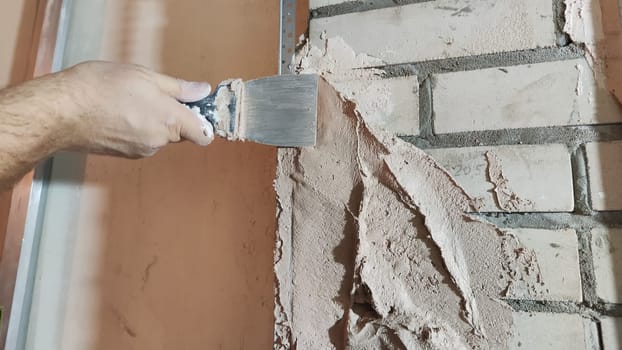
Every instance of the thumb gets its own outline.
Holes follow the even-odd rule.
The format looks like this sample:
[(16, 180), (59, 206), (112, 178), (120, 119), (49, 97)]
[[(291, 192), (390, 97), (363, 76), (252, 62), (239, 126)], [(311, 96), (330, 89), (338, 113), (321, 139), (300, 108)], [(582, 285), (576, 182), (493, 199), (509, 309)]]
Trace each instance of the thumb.
[(211, 91), (211, 84), (204, 82), (192, 82), (181, 79), (174, 78), (167, 75), (154, 72), (142, 67), (136, 67), (149, 76), (164, 92), (182, 102), (194, 102), (202, 99), (208, 96)]
[(180, 125), (180, 134), (181, 138), (202, 146), (205, 146), (211, 143), (214, 139), (214, 130), (213, 126), (205, 117), (201, 115), (197, 107), (190, 109), (180, 103), (179, 106), (178, 116)]
[(211, 86), (209, 83), (201, 82), (190, 82), (183, 80), (179, 80), (179, 93), (177, 99), (182, 102), (193, 102), (198, 101), (206, 97), (210, 94), (211, 90)]

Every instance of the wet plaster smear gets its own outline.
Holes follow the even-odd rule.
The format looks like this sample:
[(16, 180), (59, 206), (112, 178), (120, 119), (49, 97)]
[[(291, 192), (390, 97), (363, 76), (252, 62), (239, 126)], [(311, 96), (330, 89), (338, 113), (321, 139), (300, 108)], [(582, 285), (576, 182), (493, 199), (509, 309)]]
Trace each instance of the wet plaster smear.
[(512, 311), (502, 300), (513, 295), (534, 296), (541, 294), (540, 276), (534, 255), (514, 237), (467, 214), (473, 211), (473, 202), (441, 166), (419, 149), (365, 122), (365, 114), (346, 96), (357, 97), (353, 81), (379, 79), (374, 71), (354, 71), (345, 69), (351, 62), (372, 58), (354, 55), (340, 39), (330, 39), (324, 48), (305, 47), (298, 58), (300, 72), (320, 72), (328, 82), (323, 83), (319, 99), (318, 141), (314, 148), (280, 149), (276, 183), (278, 198), (278, 227), (275, 269), (277, 275), (275, 317), (275, 349), (506, 349), (512, 337)]

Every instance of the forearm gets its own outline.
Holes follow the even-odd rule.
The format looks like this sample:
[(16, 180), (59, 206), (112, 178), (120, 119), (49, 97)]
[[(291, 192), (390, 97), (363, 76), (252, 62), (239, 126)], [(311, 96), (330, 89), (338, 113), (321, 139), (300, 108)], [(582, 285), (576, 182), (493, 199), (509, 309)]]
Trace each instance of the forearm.
[(192, 83), (156, 73), (140, 66), (99, 62), (87, 62), (58, 73), (50, 75), (4, 90), (0, 90), (0, 190), (5, 189), (31, 169), (36, 163), (58, 151), (66, 149), (136, 158), (152, 155), (168, 143), (188, 140), (200, 145), (207, 145), (214, 139), (213, 126), (203, 117), (186, 108), (180, 101), (189, 102), (200, 100), (210, 93), (210, 85), (206, 83)]
[(38, 162), (59, 150), (70, 147), (73, 125), (72, 106), (70, 98), (62, 85), (62, 77), (58, 74), (31, 81), (15, 87), (0, 90), (0, 190), (6, 189), (27, 172)]

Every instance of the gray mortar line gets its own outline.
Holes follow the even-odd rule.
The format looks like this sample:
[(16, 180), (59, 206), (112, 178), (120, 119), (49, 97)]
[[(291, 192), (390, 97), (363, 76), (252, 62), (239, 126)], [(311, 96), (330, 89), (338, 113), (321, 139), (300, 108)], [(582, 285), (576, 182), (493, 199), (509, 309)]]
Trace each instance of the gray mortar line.
[(539, 212), (517, 213), (469, 213), (469, 215), (474, 215), (494, 224), (499, 227), (511, 229), (516, 228), (553, 229), (553, 230), (564, 229), (587, 230), (598, 227), (615, 228), (622, 228), (622, 211), (608, 211), (606, 212), (594, 212), (592, 216), (587, 216), (573, 213), (559, 212)]
[(387, 78), (406, 76), (416, 74), (423, 79), (432, 74), (438, 74), (463, 71), (477, 70), (489, 68), (504, 67), (532, 64), (555, 61), (559, 61), (580, 58), (584, 57), (585, 52), (580, 46), (573, 44), (562, 47), (548, 47), (524, 50), (494, 53), (460, 57), (399, 64), (393, 64), (370, 67), (370, 69), (377, 69), (385, 71), (383, 76)]
[(310, 10), (310, 19), (329, 17), (353, 13), (393, 7), (398, 7), (406, 5), (429, 2), (434, 0), (369, 0), (363, 1), (360, 0), (356, 1), (350, 1), (338, 4), (325, 6)]
[(433, 122), (432, 99), (432, 86), (430, 77), (419, 82), (419, 137), (424, 138), (424, 139), (433, 137)]
[(484, 219), (502, 229), (526, 228), (539, 229), (551, 229), (555, 230), (562, 229), (568, 229), (583, 225), (582, 220), (577, 220), (572, 213), (472, 213), (470, 214)]
[(589, 196), (589, 185), (587, 175), (587, 170), (585, 149), (583, 145), (579, 145), (578, 147), (570, 148), (573, 183), (574, 195), (574, 210), (575, 214), (588, 215), (592, 214)]
[(555, 313), (578, 314), (591, 318), (595, 316), (595, 311), (583, 304), (570, 301), (549, 301), (513, 299), (503, 299), (514, 311), (523, 312), (532, 312)]
[(595, 276), (591, 245), (591, 231), (578, 229), (576, 231), (578, 242), (579, 265), (581, 278), (581, 284), (584, 303), (591, 307), (597, 304), (598, 300), (596, 290), (596, 278)]
[(601, 142), (622, 140), (622, 124), (602, 124), (600, 125), (559, 126), (492, 130), (459, 132), (448, 134), (440, 134), (426, 137), (420, 136), (399, 136), (404, 140), (424, 149), (433, 148), (445, 148), (487, 146), (514, 145), (565, 144), (572, 149), (589, 142)]
[(600, 301), (589, 307), (586, 303), (580, 303), (568, 301), (534, 300), (512, 299), (503, 299), (503, 301), (511, 307), (514, 311), (523, 312), (565, 313), (568, 314), (578, 314), (585, 317), (595, 319), (601, 315), (615, 317), (622, 317), (622, 304), (607, 303)]
[(622, 304), (617, 304), (600, 302), (594, 307), (602, 314), (606, 316), (618, 317), (622, 317)]

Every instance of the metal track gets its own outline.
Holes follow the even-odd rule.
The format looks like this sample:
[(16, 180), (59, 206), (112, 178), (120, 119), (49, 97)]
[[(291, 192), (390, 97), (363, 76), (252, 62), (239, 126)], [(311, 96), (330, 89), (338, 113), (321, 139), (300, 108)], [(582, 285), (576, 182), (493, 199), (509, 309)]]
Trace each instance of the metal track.
[(280, 21), (280, 43), (279, 66), (279, 74), (291, 74), (292, 70), (293, 56), (295, 51), (296, 39), (296, 0), (280, 0), (280, 12), (281, 16)]
[[(41, 234), (41, 228), (52, 167), (53, 159), (49, 159), (40, 164), (35, 168), (26, 211), (23, 235), (15, 279), (11, 309), (8, 317), (8, 323), (4, 350), (21, 350), (26, 348), (26, 341), (32, 301), (32, 296), (38, 259)], [(33, 49), (32, 78), (60, 70), (61, 54), (65, 42), (66, 22), (69, 7), (72, 0), (47, 0), (37, 2), (36, 26), (40, 25), (39, 41)]]

